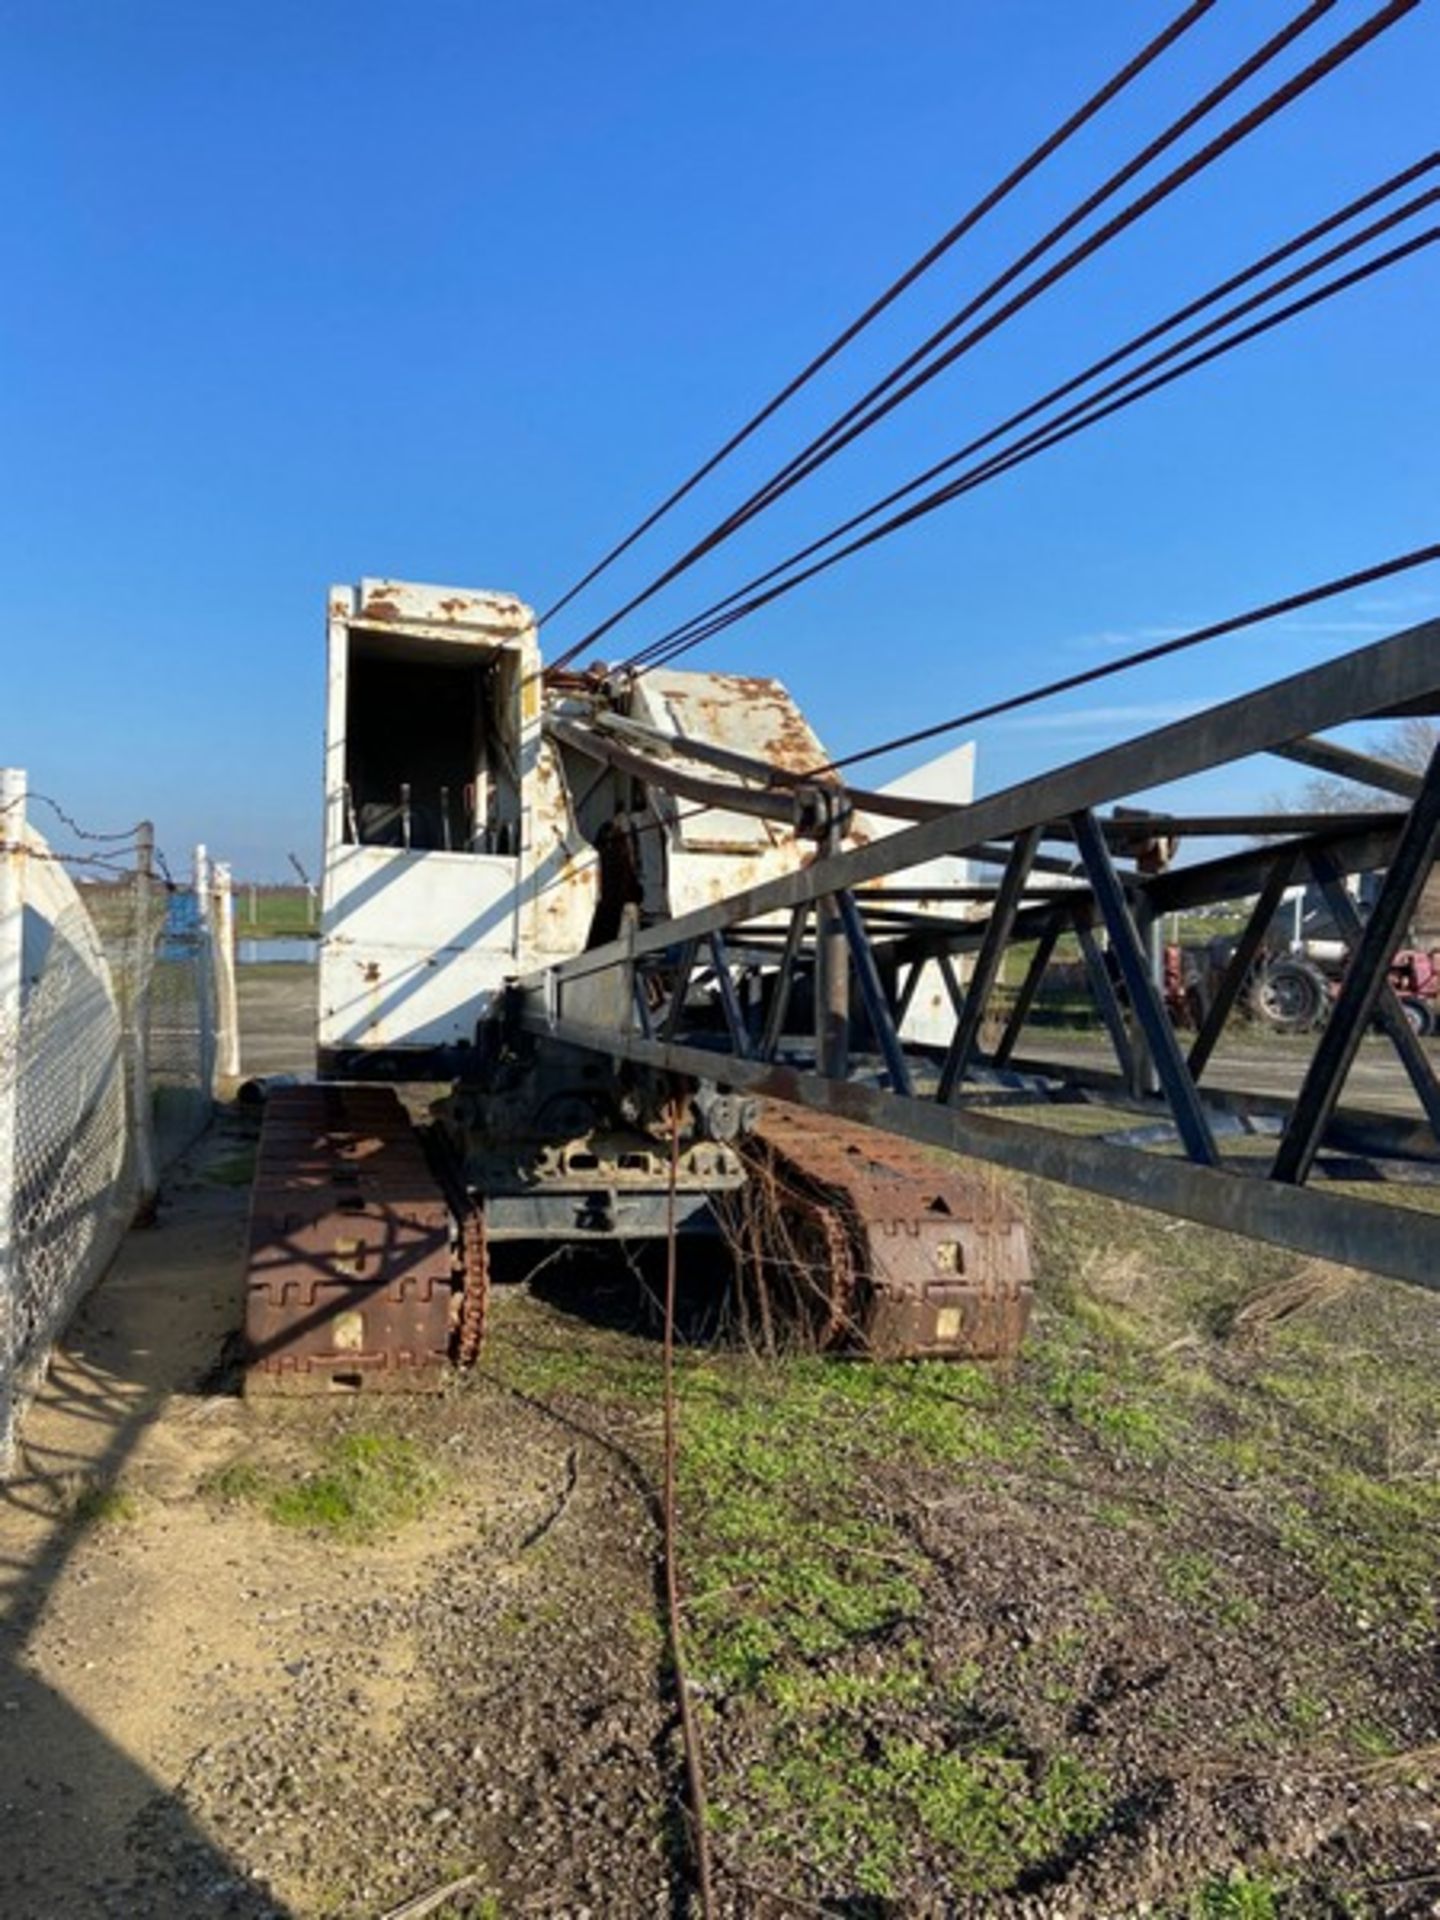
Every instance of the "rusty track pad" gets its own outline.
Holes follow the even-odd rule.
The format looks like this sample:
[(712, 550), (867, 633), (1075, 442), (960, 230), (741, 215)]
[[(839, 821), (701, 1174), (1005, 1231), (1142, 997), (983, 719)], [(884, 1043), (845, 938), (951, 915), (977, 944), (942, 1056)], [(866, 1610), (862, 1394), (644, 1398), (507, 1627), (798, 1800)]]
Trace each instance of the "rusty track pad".
[(266, 1104), (250, 1212), (245, 1322), (246, 1394), (324, 1392), (340, 1389), (434, 1390), (441, 1384), (447, 1363), (453, 1295), (450, 1214), (399, 1099), (390, 1088), (325, 1086), (277, 1089)]
[(1033, 1295), (1027, 1230), (1018, 1208), (993, 1176), (883, 1132), (771, 1103), (746, 1149), (752, 1172), (748, 1245), (752, 1259), (789, 1269), (790, 1294), (797, 1295), (795, 1247), (805, 1245), (822, 1257), (808, 1271), (808, 1289), (823, 1298), (823, 1313), (808, 1315), (822, 1346), (863, 1351), (876, 1358), (932, 1357), (999, 1358), (1016, 1354), (1026, 1331)]

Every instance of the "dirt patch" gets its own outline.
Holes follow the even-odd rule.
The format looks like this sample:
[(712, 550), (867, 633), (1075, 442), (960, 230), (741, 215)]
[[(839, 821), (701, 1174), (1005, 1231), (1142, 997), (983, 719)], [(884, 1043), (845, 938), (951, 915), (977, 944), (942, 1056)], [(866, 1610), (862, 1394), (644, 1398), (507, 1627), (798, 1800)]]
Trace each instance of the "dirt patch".
[[(404, 1415), (406, 1439), (445, 1464), (450, 1493), (392, 1544), (355, 1545), (287, 1532), (228, 1510), (210, 1522), (242, 1559), (249, 1616), (237, 1646), (188, 1713), (193, 1745), (179, 1788), (132, 1839), (140, 1869), (131, 1891), (147, 1912), (181, 1910), (202, 1891), (208, 1865), (175, 1829), (200, 1826), (297, 1914), (376, 1914), (436, 1882), (477, 1870), (484, 1888), (503, 1894), (517, 1853), (533, 1888), (538, 1865), (556, 1851), (556, 1881), (573, 1890), (597, 1874), (595, 1900), (615, 1878), (603, 1841), (616, 1809), (653, 1799), (658, 1694), (653, 1658), (633, 1661), (626, 1630), (647, 1604), (648, 1552), (632, 1536), (644, 1513), (621, 1496), (603, 1454), (575, 1467), (564, 1433), (508, 1396), (480, 1387)], [(532, 1630), (552, 1649), (546, 1661), (527, 1650)], [(369, 1411), (350, 1407), (331, 1419), (351, 1427)]]
[[(1360, 1276), (1321, 1286), (1292, 1260), (1073, 1196), (1037, 1195), (1042, 1304), (1028, 1354), (1009, 1374), (941, 1365), (862, 1367), (691, 1350), (681, 1366), (683, 1578), (689, 1660), (703, 1722), (725, 1913), (959, 1916), (1417, 1916), (1436, 1912), (1440, 1881), (1436, 1303)], [(424, 1891), (473, 1875), (445, 1913), (620, 1916), (688, 1912), (674, 1721), (657, 1588), (658, 1354), (643, 1292), (501, 1289), (484, 1367), (434, 1400), (245, 1404), (225, 1389), (224, 1345), (239, 1319), (247, 1128), (230, 1116), (170, 1185), (157, 1230), (135, 1236), (79, 1317), (25, 1431), (25, 1470), (1, 1507), (0, 1799), (14, 1843), (0, 1854), (0, 1912), (24, 1920), (104, 1915), (380, 1916)], [(396, 1498), (351, 1527), (328, 1484), (381, 1461), (397, 1476)]]
[[(464, 1870), (478, 1882), (456, 1911), (490, 1912), (512, 1885), (561, 1889), (543, 1911), (663, 1910), (673, 1876), (665, 1839), (667, 1717), (653, 1617), (653, 1545), (647, 1497), (613, 1449), (485, 1379), (433, 1400), (249, 1406), (222, 1389), (224, 1346), (238, 1320), (244, 1195), (222, 1176), (245, 1143), (245, 1122), (232, 1116), (174, 1179), (158, 1231), (132, 1236), (111, 1275), (81, 1311), (25, 1428), (25, 1467), (0, 1510), (0, 1548), (7, 1562), (0, 1801), (22, 1842), (0, 1856), (0, 1908), (8, 1917), (376, 1914)], [(250, 1490), (309, 1486), (358, 1438), (427, 1465), (431, 1488), (421, 1510), (360, 1531), (334, 1524), (326, 1503), (300, 1503), (285, 1525)]]

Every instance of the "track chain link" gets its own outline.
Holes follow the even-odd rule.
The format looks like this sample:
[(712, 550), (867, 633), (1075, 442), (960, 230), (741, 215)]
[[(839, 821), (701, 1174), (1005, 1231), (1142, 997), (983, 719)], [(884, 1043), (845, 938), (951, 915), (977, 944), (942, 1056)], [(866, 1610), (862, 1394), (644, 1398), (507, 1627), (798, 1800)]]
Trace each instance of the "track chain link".
[(489, 1261), (483, 1202), (471, 1198), (462, 1216), (460, 1230), (462, 1285), (461, 1303), (456, 1345), (456, 1364), (463, 1368), (472, 1367), (478, 1359), (483, 1345), (489, 1305)]

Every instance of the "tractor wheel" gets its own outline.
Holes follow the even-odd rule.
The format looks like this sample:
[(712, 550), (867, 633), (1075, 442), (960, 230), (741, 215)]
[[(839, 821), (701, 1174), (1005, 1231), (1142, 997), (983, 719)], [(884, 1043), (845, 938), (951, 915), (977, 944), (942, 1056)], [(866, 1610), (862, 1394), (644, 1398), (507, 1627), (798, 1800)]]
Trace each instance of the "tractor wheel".
[(1253, 991), (1253, 1006), (1259, 1018), (1275, 1032), (1306, 1033), (1323, 1023), (1330, 1006), (1329, 985), (1323, 973), (1309, 962), (1295, 958), (1276, 961), (1260, 975)]
[(1435, 1030), (1434, 1010), (1430, 1002), (1416, 995), (1402, 995), (1400, 999), (1401, 1009), (1413, 1032), (1420, 1037), (1429, 1037)]

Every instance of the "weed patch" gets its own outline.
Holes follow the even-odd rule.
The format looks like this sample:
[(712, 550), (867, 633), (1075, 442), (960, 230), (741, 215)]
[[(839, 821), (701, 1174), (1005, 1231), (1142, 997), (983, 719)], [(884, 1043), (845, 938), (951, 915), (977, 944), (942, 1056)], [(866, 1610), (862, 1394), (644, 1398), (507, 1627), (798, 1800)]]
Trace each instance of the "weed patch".
[(1256, 1607), (1247, 1597), (1234, 1591), (1231, 1577), (1209, 1553), (1193, 1550), (1183, 1550), (1163, 1557), (1159, 1569), (1162, 1582), (1167, 1592), (1189, 1610), (1226, 1626), (1243, 1627), (1255, 1618)]
[(256, 1148), (252, 1147), (212, 1162), (203, 1169), (203, 1178), (209, 1185), (230, 1188), (245, 1188), (252, 1184), (255, 1172), (257, 1152)]
[[(1093, 1894), (1111, 1830), (1169, 1819), (1163, 1797), (1135, 1812), (1134, 1755), (1153, 1745), (1160, 1778), (1178, 1749), (1199, 1748), (1226, 1771), (1280, 1773), (1346, 1752), (1371, 1775), (1424, 1732), (1425, 1702), (1391, 1697), (1396, 1652), (1435, 1630), (1433, 1567), (1440, 1552), (1432, 1324), (1417, 1309), (1397, 1343), (1394, 1297), (1362, 1276), (1324, 1289), (1288, 1255), (1049, 1188), (1034, 1208), (1039, 1297), (1035, 1340), (1011, 1369), (931, 1362), (855, 1365), (803, 1355), (764, 1365), (736, 1353), (687, 1351), (679, 1365), (681, 1542), (688, 1664), (706, 1727), (716, 1823), (771, 1882), (854, 1911), (908, 1911), (931, 1890), (985, 1913), (1052, 1886)], [(512, 1323), (494, 1349), (510, 1384), (587, 1409), (649, 1464), (658, 1443), (659, 1368), (653, 1348), (615, 1337), (530, 1347)], [(1279, 1832), (1264, 1865), (1195, 1883), (1181, 1855), (1152, 1897), (1169, 1920), (1270, 1920), (1321, 1884)], [(1219, 1805), (1210, 1861), (1232, 1859)], [(1292, 1629), (1284, 1602), (1298, 1594), (1306, 1610)], [(1217, 1698), (1215, 1670), (1244, 1680)], [(649, 1626), (631, 1636), (662, 1661)]]
[(199, 1486), (202, 1494), (226, 1504), (237, 1504), (259, 1500), (268, 1492), (270, 1483), (264, 1473), (251, 1462), (237, 1461), (225, 1465), (205, 1477)]
[(1209, 1879), (1192, 1895), (1188, 1907), (1189, 1920), (1275, 1920), (1280, 1911), (1278, 1902), (1284, 1890), (1278, 1883), (1266, 1877), (1256, 1877), (1243, 1870), (1236, 1870), (1227, 1877)]
[(232, 1462), (202, 1482), (202, 1492), (221, 1502), (257, 1504), (275, 1523), (355, 1542), (370, 1541), (393, 1532), (425, 1514), (444, 1490), (445, 1476), (411, 1441), (388, 1434), (362, 1431), (343, 1434), (326, 1445), (321, 1465), (297, 1477), (281, 1479), (248, 1462)]
[(68, 1493), (65, 1504), (68, 1517), (78, 1528), (122, 1526), (134, 1523), (140, 1516), (140, 1504), (134, 1496), (107, 1481), (88, 1479), (80, 1482)]
[(1434, 1569), (1440, 1553), (1440, 1489), (1427, 1484), (1392, 1485), (1344, 1468), (1320, 1473), (1307, 1499), (1291, 1498), (1282, 1511), (1281, 1534), (1287, 1549), (1306, 1565), (1334, 1599), (1365, 1625), (1385, 1618), (1416, 1642), (1432, 1635), (1437, 1620)]
[(1154, 1367), (1144, 1379), (1134, 1359), (1122, 1354), (1110, 1354), (1103, 1364), (1096, 1358), (1053, 1353), (1039, 1361), (1040, 1388), (1047, 1405), (1114, 1455), (1148, 1465), (1156, 1464), (1173, 1451), (1171, 1425), (1158, 1401)]
[(860, 1726), (830, 1721), (813, 1728), (792, 1723), (782, 1758), (753, 1768), (748, 1783), (764, 1809), (770, 1842), (804, 1836), (806, 1848), (821, 1869), (848, 1867), (860, 1892), (890, 1898), (917, 1836), (924, 1836), (945, 1852), (948, 1885), (956, 1892), (999, 1892), (1013, 1887), (1024, 1871), (1082, 1840), (1102, 1823), (1109, 1803), (1104, 1781), (1067, 1754), (1038, 1761), (993, 1742), (941, 1751), (915, 1738), (889, 1737), (878, 1742)]
[(523, 1334), (506, 1336), (496, 1342), (494, 1361), (509, 1387), (542, 1400), (555, 1395), (621, 1405), (656, 1405), (660, 1399), (659, 1368), (644, 1360), (579, 1344), (564, 1347), (527, 1340)]

